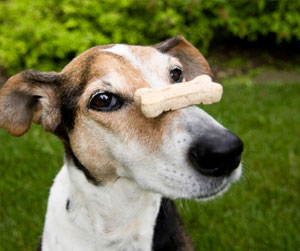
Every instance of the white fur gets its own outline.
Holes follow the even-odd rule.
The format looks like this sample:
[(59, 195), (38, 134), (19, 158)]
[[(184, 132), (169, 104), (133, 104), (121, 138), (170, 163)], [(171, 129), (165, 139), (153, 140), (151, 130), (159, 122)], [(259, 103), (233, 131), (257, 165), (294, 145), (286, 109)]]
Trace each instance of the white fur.
[[(95, 186), (89, 183), (83, 173), (76, 168), (71, 161), (67, 161), (57, 176), (51, 190), (49, 199), (45, 224), (43, 235), (43, 242), (42, 249), (45, 251), (61, 251), (70, 250), (75, 251), (104, 250), (151, 250), (153, 231), (156, 217), (159, 210), (161, 195), (141, 189), (135, 182), (125, 178), (120, 178), (111, 184), (103, 186)], [(70, 200), (69, 210), (66, 209), (67, 200)]]

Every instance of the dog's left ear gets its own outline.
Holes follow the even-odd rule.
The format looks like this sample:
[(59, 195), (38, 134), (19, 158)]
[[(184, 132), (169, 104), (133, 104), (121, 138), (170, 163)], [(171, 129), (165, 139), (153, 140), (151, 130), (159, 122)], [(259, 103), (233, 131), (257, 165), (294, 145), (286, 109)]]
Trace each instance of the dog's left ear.
[(212, 74), (209, 65), (201, 53), (190, 43), (182, 36), (176, 36), (172, 38), (155, 45), (153, 47), (160, 51), (160, 52), (169, 54), (179, 59), (183, 66), (184, 74), (186, 80), (189, 81), (200, 75), (205, 74), (212, 76)]
[(0, 90), (0, 127), (5, 128), (10, 133), (15, 136), (21, 136), (29, 130), (32, 121), (42, 125), (46, 131), (54, 131), (57, 126), (60, 122), (60, 114), (58, 98), (58, 86), (60, 75), (56, 73), (39, 72), (34, 70), (28, 70), (11, 77)]

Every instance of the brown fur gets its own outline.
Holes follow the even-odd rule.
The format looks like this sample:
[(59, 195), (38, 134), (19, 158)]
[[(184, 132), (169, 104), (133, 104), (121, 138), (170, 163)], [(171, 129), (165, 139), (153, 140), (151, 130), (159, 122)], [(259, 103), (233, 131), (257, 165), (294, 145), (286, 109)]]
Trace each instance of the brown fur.
[(46, 131), (54, 131), (60, 120), (60, 115), (58, 111), (59, 107), (58, 101), (55, 94), (56, 90), (56, 86), (53, 84), (48, 84), (46, 79), (28, 79), (28, 75), (30, 76), (35, 73), (32, 71), (21, 73), (10, 78), (3, 87), (0, 94), (0, 127), (6, 128), (12, 135), (21, 136), (29, 130), (32, 121), (42, 124)]

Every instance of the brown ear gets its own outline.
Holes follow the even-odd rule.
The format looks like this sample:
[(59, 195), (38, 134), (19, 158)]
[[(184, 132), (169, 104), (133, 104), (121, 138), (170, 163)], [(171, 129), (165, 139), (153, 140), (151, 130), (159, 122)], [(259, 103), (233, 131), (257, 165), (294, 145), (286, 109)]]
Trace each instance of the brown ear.
[(179, 59), (183, 66), (184, 74), (185, 78), (187, 81), (191, 80), (200, 75), (205, 74), (212, 76), (212, 74), (209, 65), (201, 53), (190, 43), (182, 36), (176, 36), (172, 38), (155, 45), (153, 46), (161, 52), (169, 54)]
[(11, 77), (0, 90), (0, 127), (4, 128), (13, 135), (17, 136), (21, 136), (29, 130), (32, 121), (40, 124), (48, 131), (54, 131), (57, 126), (60, 122), (60, 113), (57, 93), (60, 75), (56, 73), (45, 73), (32, 70), (28, 70)]

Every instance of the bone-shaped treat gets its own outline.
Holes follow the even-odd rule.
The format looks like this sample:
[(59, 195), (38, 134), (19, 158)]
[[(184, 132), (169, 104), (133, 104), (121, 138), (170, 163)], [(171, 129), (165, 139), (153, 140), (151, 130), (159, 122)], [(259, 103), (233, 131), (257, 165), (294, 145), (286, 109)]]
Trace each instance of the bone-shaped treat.
[(135, 93), (134, 98), (136, 105), (140, 107), (144, 115), (149, 118), (158, 116), (165, 111), (175, 110), (186, 107), (191, 105), (200, 104), (211, 104), (217, 102), (221, 100), (223, 90), (222, 85), (212, 82), (211, 78), (207, 75), (200, 75), (192, 80), (187, 82), (176, 84), (161, 88), (144, 88), (138, 89)]

